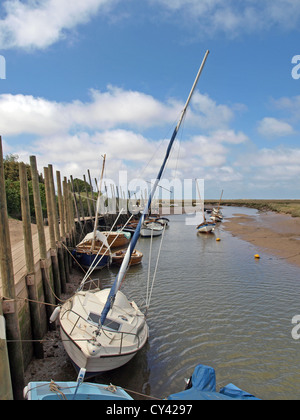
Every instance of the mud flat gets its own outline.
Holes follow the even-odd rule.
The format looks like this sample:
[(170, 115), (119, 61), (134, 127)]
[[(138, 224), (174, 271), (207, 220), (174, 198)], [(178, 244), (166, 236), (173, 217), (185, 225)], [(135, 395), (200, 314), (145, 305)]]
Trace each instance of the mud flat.
[(277, 257), (285, 260), (300, 267), (300, 218), (291, 216), (284, 214), (279, 214), (272, 212), (267, 212), (252, 216), (241, 214), (234, 214), (232, 218), (228, 219), (223, 224), (224, 229), (230, 231), (232, 235), (240, 238)]

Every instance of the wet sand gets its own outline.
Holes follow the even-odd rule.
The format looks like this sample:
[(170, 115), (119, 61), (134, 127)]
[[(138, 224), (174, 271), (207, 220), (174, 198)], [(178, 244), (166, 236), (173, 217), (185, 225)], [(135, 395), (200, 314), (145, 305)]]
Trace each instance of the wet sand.
[(252, 216), (241, 214), (234, 214), (234, 217), (226, 220), (223, 224), (224, 229), (230, 231), (232, 235), (240, 238), (257, 246), (257, 251), (261, 250), (300, 267), (300, 218), (294, 218), (285, 214), (279, 214), (271, 212), (267, 212)]

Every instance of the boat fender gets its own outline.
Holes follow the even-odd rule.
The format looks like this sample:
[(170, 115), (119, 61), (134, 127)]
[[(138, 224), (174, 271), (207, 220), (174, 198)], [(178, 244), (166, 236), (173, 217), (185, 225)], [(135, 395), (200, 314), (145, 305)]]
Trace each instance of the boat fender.
[(99, 353), (101, 349), (101, 345), (99, 343), (95, 344), (94, 342), (88, 341), (87, 346), (88, 351), (91, 356), (97, 356)]
[(61, 309), (60, 307), (56, 307), (50, 317), (50, 322), (51, 324), (55, 322), (57, 319), (60, 313)]
[(24, 400), (28, 399), (28, 394), (29, 390), (28, 385), (24, 387), (23, 392), (23, 396)]

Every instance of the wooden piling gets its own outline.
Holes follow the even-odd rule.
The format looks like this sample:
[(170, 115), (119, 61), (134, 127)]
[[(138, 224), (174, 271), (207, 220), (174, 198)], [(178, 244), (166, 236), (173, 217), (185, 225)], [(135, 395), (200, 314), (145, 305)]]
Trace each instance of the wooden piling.
[(3, 312), (5, 316), (7, 341), (9, 341), (8, 350), (14, 399), (22, 399), (22, 394), (24, 386), (24, 368), (20, 329), (18, 315), (18, 309), (16, 300), (14, 278), (12, 258), (11, 245), (9, 233), (9, 228), (5, 187), (4, 168), (2, 146), (2, 139), (0, 135), (0, 265), (2, 284), (2, 294), (5, 299), (1, 302), (3, 305)]
[(0, 299), (0, 379), (1, 377), (0, 385), (0, 400), (13, 400), (13, 395), (11, 378), (7, 346), (6, 338), (5, 325), (5, 319), (3, 315), (2, 307), (2, 303)]
[(64, 207), (63, 197), (62, 193), (61, 180), (61, 176), (59, 171), (56, 171), (57, 190), (58, 200), (59, 213), (60, 225), (60, 229), (61, 237), (64, 238), (66, 234), (65, 218)]
[(60, 227), (62, 245), (63, 245), (62, 252), (64, 272), (65, 273), (61, 273), (62, 283), (62, 292), (65, 293), (66, 291), (66, 283), (69, 282), (69, 272), (68, 253), (65, 247), (67, 244), (67, 240), (66, 235), (67, 227), (66, 223), (64, 203), (62, 191), (61, 179), (60, 172), (56, 171), (57, 188), (58, 200)]
[(34, 341), (33, 346), (35, 356), (39, 359), (43, 359), (44, 355), (43, 347), (42, 343), (37, 341), (42, 339), (43, 333), (41, 322), (39, 299), (37, 283), (36, 282), (34, 258), (32, 237), (30, 207), (28, 187), (27, 172), (25, 164), (21, 161), (19, 165), (20, 191), (21, 195), (21, 205), (23, 226), (24, 242), (27, 272), (26, 285), (27, 283), (28, 296), (30, 300), (29, 304), (30, 312), (32, 336)]
[[(46, 306), (46, 310), (48, 321), (53, 311), (51, 305), (55, 305), (55, 300), (52, 291), (52, 269), (48, 262), (47, 255), (46, 240), (44, 228), (42, 208), (40, 192), (36, 159), (36, 156), (30, 156), (30, 160), (33, 192), (35, 211), (37, 227), (38, 231), (39, 247), (41, 263), (41, 267), (43, 287), (44, 293), (45, 303), (50, 304)], [(54, 327), (54, 323), (50, 325)]]
[[(64, 211), (64, 215), (66, 223), (66, 232), (67, 230), (66, 239), (66, 244), (68, 249), (70, 249), (73, 245), (74, 244), (73, 239), (73, 228), (70, 211), (69, 189), (68, 186), (67, 179), (68, 178), (64, 177), (63, 182), (63, 195)], [(67, 252), (66, 255), (66, 266), (69, 273), (70, 274), (72, 270), (72, 258), (69, 252)]]
[(83, 175), (84, 182), (86, 195), (87, 198), (86, 198), (88, 210), (88, 213), (91, 220), (92, 220), (92, 214), (90, 201), (88, 187), (87, 189), (87, 184), (85, 175)]
[(55, 294), (58, 299), (61, 297), (61, 289), (59, 269), (57, 254), (55, 235), (55, 229), (54, 208), (51, 194), (51, 190), (49, 168), (45, 167), (44, 168), (45, 185), (46, 197), (47, 209), (48, 219), (50, 238), (51, 256), (52, 264), (53, 278)]
[(59, 279), (57, 280), (59, 283), (59, 293), (58, 297), (60, 297), (61, 292), (66, 293), (66, 277), (65, 272), (63, 251), (61, 242), (61, 238), (59, 224), (58, 209), (55, 191), (53, 171), (53, 168), (51, 164), (48, 165), (49, 173), (49, 179), (51, 200), (52, 206), (54, 226), (55, 230), (56, 246), (56, 254), (53, 258), (56, 265), (57, 263)]

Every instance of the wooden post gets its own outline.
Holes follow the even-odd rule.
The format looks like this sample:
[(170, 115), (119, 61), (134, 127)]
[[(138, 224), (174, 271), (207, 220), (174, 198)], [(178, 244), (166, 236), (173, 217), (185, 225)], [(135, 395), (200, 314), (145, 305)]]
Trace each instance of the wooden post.
[(11, 371), (11, 376), (13, 387), (13, 391), (15, 399), (22, 399), (22, 394), (24, 386), (24, 368), (20, 329), (18, 315), (18, 309), (16, 300), (14, 278), (12, 258), (11, 245), (10, 239), (5, 186), (4, 169), (2, 146), (2, 140), (0, 135), (0, 267), (2, 283), (2, 292), (4, 297), (8, 299), (3, 302), (3, 311), (5, 315), (7, 340), (11, 340), (8, 345), (8, 349)]
[(58, 262), (56, 246), (55, 233), (54, 211), (52, 198), (51, 193), (50, 179), (49, 170), (47, 167), (44, 167), (45, 186), (46, 194), (47, 209), (48, 219), (50, 238), (51, 255), (53, 275), (54, 286), (56, 297), (61, 298), (61, 288)]
[(77, 220), (80, 225), (81, 225), (81, 221), (78, 205), (77, 198), (75, 193), (75, 189), (72, 174), (70, 177), (72, 189), (74, 201), (76, 211), (77, 219), (79, 220)]
[(5, 323), (5, 319), (3, 315), (2, 308), (2, 303), (0, 300), (0, 379), (1, 377), (0, 386), (0, 400), (13, 400), (13, 396), (11, 379), (9, 362), (7, 346), (6, 340)]
[(62, 193), (61, 180), (60, 172), (58, 171), (56, 171), (57, 189), (58, 199), (59, 213), (60, 223), (60, 227), (61, 237), (63, 237), (64, 238), (66, 234), (65, 224), (65, 220), (64, 205)]
[(26, 165), (20, 161), (19, 166), (20, 189), (21, 195), (21, 205), (23, 226), (24, 242), (27, 273), (27, 287), (29, 299), (32, 300), (29, 304), (31, 318), (32, 336), (35, 341), (33, 344), (34, 354), (39, 360), (44, 358), (43, 346), (41, 342), (37, 342), (36, 340), (41, 340), (43, 336), (41, 325), (40, 307), (38, 303), (39, 298), (35, 275), (34, 257), (33, 248), (31, 225), (30, 205), (29, 198), (27, 174)]
[(52, 207), (54, 223), (56, 241), (57, 253), (53, 256), (54, 262), (57, 266), (59, 271), (59, 298), (61, 292), (66, 293), (66, 279), (64, 263), (63, 251), (61, 243), (61, 239), (59, 226), (58, 211), (55, 190), (53, 172), (53, 167), (49, 163), (48, 167), (49, 171), (48, 170), (49, 178), (50, 190)]
[[(41, 200), (37, 167), (36, 158), (35, 156), (30, 156), (30, 160), (32, 180), (34, 202), (37, 227), (38, 230), (39, 246), (41, 262), (41, 268), (43, 284), (45, 302), (49, 304), (55, 304), (55, 300), (51, 290), (52, 284), (52, 271), (47, 262), (47, 255), (46, 242), (43, 219)], [(50, 305), (46, 305), (46, 311), (48, 319), (49, 319), (53, 311)], [(50, 325), (52, 329), (55, 324), (54, 323)]]
[(73, 243), (75, 246), (77, 242), (76, 231), (75, 212), (75, 204), (74, 196), (71, 183), (72, 182), (68, 181), (68, 192), (69, 190), (68, 196), (69, 204), (70, 218), (71, 230), (73, 238)]
[[(66, 176), (65, 178), (64, 176), (63, 185), (63, 194), (64, 212), (64, 216), (66, 224), (66, 240), (67, 248), (69, 249), (72, 245), (72, 236), (70, 219), (69, 198), (68, 200), (69, 194), (68, 185)], [(65, 261), (66, 270), (67, 274), (67, 282), (69, 279), (69, 277), (72, 270), (72, 258), (69, 252), (66, 252)]]
[(86, 198), (88, 210), (89, 216), (92, 222), (92, 215), (90, 201), (89, 196), (89, 192), (87, 186), (86, 178), (84, 174), (83, 176), (85, 185), (86, 197), (88, 198)]
[(34, 156), (30, 156), (30, 164), (31, 168), (32, 184), (34, 201), (36, 221), (38, 233), (39, 242), (40, 258), (43, 260), (47, 258), (46, 241), (44, 228), (42, 208), (40, 192), (38, 174), (37, 168), (36, 157)]
[(54, 183), (53, 172), (53, 168), (51, 164), (49, 164), (48, 167), (49, 182), (50, 192), (50, 196), (52, 212), (53, 221), (55, 234), (56, 242), (60, 242), (60, 234), (58, 216), (56, 199)]
[[(58, 200), (59, 212), (60, 224), (61, 240), (63, 245), (67, 244), (66, 232), (66, 228), (67, 222), (65, 215), (65, 209), (62, 191), (61, 180), (60, 172), (56, 171), (57, 188)], [(64, 246), (62, 249), (62, 254), (64, 262), (64, 274), (65, 278), (64, 278), (62, 273), (62, 292), (65, 293), (66, 291), (66, 283), (69, 282), (69, 272), (68, 253)]]
[(91, 188), (92, 200), (94, 212), (94, 216), (96, 212), (96, 204), (94, 200), (93, 186), (92, 185), (91, 177), (89, 169), (86, 171), (88, 172), (89, 182)]

